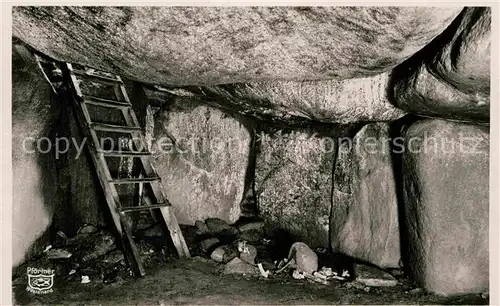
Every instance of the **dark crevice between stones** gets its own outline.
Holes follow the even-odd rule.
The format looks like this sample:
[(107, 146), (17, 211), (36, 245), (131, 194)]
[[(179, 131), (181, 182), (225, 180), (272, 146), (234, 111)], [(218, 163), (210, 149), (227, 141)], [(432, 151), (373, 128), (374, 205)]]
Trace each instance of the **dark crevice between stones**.
[[(71, 180), (68, 167), (72, 160), (70, 154), (64, 154), (62, 157), (56, 160), (56, 171), (60, 182), (59, 187), (59, 193), (62, 197), (64, 202), (69, 204), (60, 206), (55, 213), (53, 225), (55, 233), (59, 230), (70, 236), (75, 236), (78, 229), (75, 225), (82, 221), (80, 220), (76, 220), (76, 213), (73, 208), (73, 206), (68, 203), (73, 203), (71, 196)], [(66, 97), (65, 98), (66, 92), (60, 93), (58, 99), (61, 104), (61, 111), (55, 123), (57, 133), (59, 137), (64, 137), (68, 139), (72, 136), (76, 138), (76, 135), (71, 135), (71, 120), (76, 120)]]
[[(345, 270), (349, 271), (350, 279), (353, 279), (355, 274), (354, 265), (356, 260), (350, 256), (345, 254), (334, 247), (337, 244), (332, 239), (335, 233), (339, 228), (335, 227), (336, 222), (344, 220), (348, 214), (349, 207), (344, 205), (338, 205), (335, 202), (335, 194), (337, 185), (336, 182), (339, 181), (339, 177), (346, 173), (337, 173), (336, 168), (342, 143), (340, 142), (340, 138), (348, 138), (352, 140), (355, 136), (368, 122), (364, 122), (362, 123), (356, 124), (343, 135), (337, 135), (337, 142), (333, 156), (332, 173), (331, 171), (332, 183), (330, 196), (331, 200), (329, 225), (329, 243), (326, 261), (334, 268), (337, 273), (341, 274)], [(338, 215), (339, 213), (343, 215), (342, 217)], [(342, 211), (341, 209), (346, 209)]]
[(396, 186), (396, 194), (398, 206), (398, 211), (399, 231), (400, 237), (401, 263), (405, 274), (409, 274), (408, 267), (409, 260), (408, 255), (409, 242), (408, 237), (408, 228), (405, 220), (406, 212), (406, 204), (404, 200), (403, 154), (406, 147), (401, 148), (401, 147), (395, 145), (395, 139), (402, 139), (405, 144), (403, 132), (404, 127), (410, 125), (414, 122), (420, 119), (418, 116), (412, 115), (407, 115), (393, 122), (389, 126), (389, 136), (391, 140), (390, 144), (391, 158), (394, 179)]
[[(241, 212), (240, 219), (236, 223), (259, 219), (259, 214), (256, 196), (255, 185), (254, 181), (255, 175), (255, 165), (258, 152), (258, 146), (256, 134), (257, 128), (259, 124), (255, 119), (235, 111), (231, 108), (222, 107), (219, 105), (214, 105), (203, 100), (198, 97), (182, 97), (167, 92), (163, 92), (164, 96), (166, 100), (157, 100), (155, 99), (149, 100), (151, 106), (156, 107), (160, 107), (159, 114), (168, 111), (174, 104), (176, 99), (181, 99), (189, 101), (189, 103), (183, 103), (184, 108), (189, 107), (193, 109), (199, 105), (207, 106), (219, 110), (225, 115), (235, 120), (247, 129), (251, 136), (251, 140), (249, 146), (249, 154), (245, 174), (243, 198), (240, 203)], [(141, 85), (150, 90), (157, 91), (156, 84), (140, 83)], [(167, 87), (167, 89), (184, 89), (179, 87)]]
[(332, 254), (334, 253), (332, 237), (333, 235), (332, 230), (334, 230), (331, 226), (334, 220), (335, 205), (334, 200), (335, 189), (336, 167), (340, 147), (338, 143), (337, 144), (334, 150), (332, 158), (333, 159), (332, 166), (332, 171), (331, 175), (332, 179), (332, 184), (330, 194), (331, 201), (330, 205), (329, 228), (329, 238), (328, 253)]
[[(68, 153), (63, 155), (62, 159), (58, 160), (57, 172), (62, 182), (66, 180), (67, 186), (62, 185), (60, 193), (65, 194), (64, 203), (54, 217), (54, 225), (57, 226), (57, 230), (61, 230), (70, 236), (74, 236), (81, 225), (89, 222), (89, 218), (94, 219), (98, 219), (103, 218), (103, 224), (114, 224), (109, 210), (106, 206), (106, 202), (102, 188), (94, 165), (91, 161), (92, 160), (88, 146), (89, 138), (84, 146), (79, 159), (87, 162), (85, 169), (89, 170), (96, 192), (97, 205), (93, 213), (89, 212), (89, 215), (79, 215), (75, 210), (73, 206), (72, 194), (71, 190), (80, 186), (71, 186), (74, 182), (71, 181), (71, 167), (76, 165), (76, 160)], [(59, 116), (57, 128), (57, 133), (62, 137), (73, 138), (80, 146), (85, 136), (78, 122), (76, 115), (71, 106), (72, 101), (71, 92), (67, 90), (68, 85), (59, 91), (58, 100), (61, 104), (63, 108)]]
[(255, 177), (256, 157), (257, 139), (255, 127), (250, 130), (251, 136), (251, 141), (249, 151), (249, 155), (248, 162), (245, 174), (244, 188), (244, 192), (242, 201), (240, 205), (241, 209), (241, 215), (240, 220), (243, 219), (247, 220), (250, 219), (256, 219), (259, 215), (259, 211), (257, 203), (256, 193), (255, 188)]

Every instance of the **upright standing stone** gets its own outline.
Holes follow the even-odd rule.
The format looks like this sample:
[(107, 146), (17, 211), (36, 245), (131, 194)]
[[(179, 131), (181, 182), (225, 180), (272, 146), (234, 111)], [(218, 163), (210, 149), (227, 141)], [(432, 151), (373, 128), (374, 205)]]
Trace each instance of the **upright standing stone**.
[(403, 171), (405, 210), (405, 221), (407, 229), (409, 270), (422, 286), (432, 292), (446, 295), (487, 291), (489, 284), (489, 245), (488, 241), (489, 219), (489, 128), (465, 124), (436, 120), (423, 120), (412, 125), (405, 131), (406, 151), (403, 158)]
[(12, 265), (16, 266), (29, 257), (32, 249), (35, 253), (40, 250), (35, 241), (42, 236), (51, 223), (54, 211), (58, 205), (59, 199), (57, 193), (58, 186), (52, 138), (51, 131), (56, 112), (55, 103), (55, 95), (50, 86), (38, 68), (33, 54), (22, 45), (14, 45), (12, 51), (12, 168), (13, 172), (12, 241)]
[(161, 177), (167, 197), (172, 204), (179, 223), (194, 225), (196, 220), (204, 220), (210, 217), (216, 217), (224, 220), (229, 223), (235, 222), (240, 216), (240, 203), (243, 197), (245, 185), (245, 179), (250, 151), (251, 136), (248, 130), (236, 119), (215, 108), (209, 107), (187, 99), (178, 99), (173, 103), (161, 109), (157, 114), (155, 120), (155, 136), (154, 148), (156, 160), (156, 169)]
[(308, 243), (311, 247), (320, 246), (325, 248), (328, 244), (329, 218), (331, 203), (331, 197), (333, 157), (335, 150), (335, 138), (324, 137), (309, 131), (297, 131), (286, 133), (280, 131), (273, 134), (260, 133), (260, 152), (257, 156), (255, 175), (256, 179), (255, 184), (260, 215), (268, 222), (287, 231), (299, 240)]
[(354, 138), (343, 142), (340, 146), (334, 172), (333, 204), (330, 224), (331, 232), (331, 241), (333, 250), (376, 265), (384, 268), (397, 267), (400, 257), (400, 243), (398, 217), (398, 206), (395, 181), (391, 157), (391, 149), (389, 139), (389, 125), (385, 123), (375, 123), (366, 125), (358, 132)]

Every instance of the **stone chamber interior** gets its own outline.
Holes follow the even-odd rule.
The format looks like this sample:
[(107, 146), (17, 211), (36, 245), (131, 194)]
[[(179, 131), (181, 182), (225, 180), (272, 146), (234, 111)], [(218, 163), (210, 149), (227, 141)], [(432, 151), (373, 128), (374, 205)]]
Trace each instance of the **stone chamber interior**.
[[(25, 7), (13, 7), (12, 70), (13, 246), (13, 303), (20, 304), (390, 304), (489, 304), (489, 134), (491, 9), (487, 7), (240, 7)], [(188, 259), (179, 259), (165, 226), (159, 222), (157, 212), (134, 212), (129, 219), (147, 275), (142, 278), (133, 277), (121, 250), (102, 189), (76, 117), (66, 79), (57, 73), (69, 61), (92, 73), (99, 70), (121, 75), (163, 185), (192, 256)], [(28, 268), (54, 269), (53, 292), (37, 295), (26, 290)], [(109, 170), (119, 178), (139, 174), (137, 158), (114, 158)], [(121, 114), (97, 107), (88, 109), (95, 121), (123, 125)], [(123, 185), (123, 203), (142, 203), (147, 190), (138, 185)], [(82, 91), (110, 100), (112, 90), (101, 84), (81, 82)], [(113, 138), (113, 132), (100, 135)]]

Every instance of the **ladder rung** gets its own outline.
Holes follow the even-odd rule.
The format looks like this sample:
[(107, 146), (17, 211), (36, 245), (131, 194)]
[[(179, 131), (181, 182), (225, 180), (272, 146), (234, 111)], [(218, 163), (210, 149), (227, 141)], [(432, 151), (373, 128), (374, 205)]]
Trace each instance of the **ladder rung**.
[(123, 151), (114, 151), (98, 150), (98, 152), (103, 154), (104, 156), (109, 157), (140, 157), (147, 156), (151, 155), (151, 152), (143, 152)]
[(89, 126), (90, 128), (98, 131), (119, 132), (124, 133), (128, 133), (137, 131), (141, 131), (141, 128), (137, 126), (124, 126), (108, 124), (98, 123), (91, 123)]
[[(102, 144), (98, 144), (99, 138), (95, 131), (105, 131), (123, 133), (127, 136), (140, 136), (140, 142), (145, 143), (144, 135), (131, 105), (124, 85), (119, 75), (107, 77), (87, 73), (84, 69), (74, 71), (71, 63), (66, 63), (66, 67), (69, 72), (64, 76), (69, 76), (69, 81), (72, 86), (73, 94), (78, 103), (73, 103), (80, 127), (84, 128), (87, 137), (92, 137), (93, 141), (90, 151), (93, 163), (97, 172), (115, 228), (120, 235), (121, 242), (126, 260), (135, 276), (145, 276), (145, 270), (130, 226), (125, 214), (128, 212), (149, 210), (161, 208), (162, 220), (169, 230), (170, 237), (178, 253), (181, 258), (190, 258), (190, 252), (171, 206), (164, 193), (160, 178), (153, 166), (153, 161), (148, 158), (141, 158), (144, 177), (126, 178), (112, 178), (105, 156), (140, 156), (152, 154), (145, 149), (141, 152), (134, 152), (131, 146), (130, 151), (123, 151), (121, 147), (116, 150), (102, 150)], [(116, 184), (143, 184), (150, 184), (153, 197), (151, 205), (120, 207), (120, 194)], [(126, 123), (107, 124), (93, 121), (86, 106), (95, 105), (120, 108)], [(90, 95), (83, 95), (78, 81), (87, 79), (96, 83), (111, 84), (116, 95), (123, 98), (114, 97), (109, 100)], [(140, 147), (137, 141), (133, 139), (137, 149)], [(142, 188), (134, 190), (134, 194), (138, 191), (140, 192)]]
[(123, 84), (123, 82), (122, 81), (115, 78), (112, 78), (99, 75), (92, 74), (87, 72), (75, 69), (72, 70), (72, 71), (75, 75), (83, 77), (92, 78), (104, 83), (113, 84)]
[(140, 206), (130, 207), (123, 207), (119, 208), (119, 211), (124, 213), (129, 212), (140, 211), (154, 209), (170, 206), (172, 205), (169, 203), (161, 203), (163, 204), (149, 205)]
[(83, 98), (85, 103), (100, 106), (112, 108), (117, 108), (130, 107), (133, 106), (129, 103), (120, 101), (112, 100), (105, 99), (87, 95)]
[(150, 182), (159, 181), (161, 180), (161, 178), (156, 176), (156, 177), (135, 178), (123, 178), (110, 180), (109, 183), (116, 184), (129, 184), (146, 183)]

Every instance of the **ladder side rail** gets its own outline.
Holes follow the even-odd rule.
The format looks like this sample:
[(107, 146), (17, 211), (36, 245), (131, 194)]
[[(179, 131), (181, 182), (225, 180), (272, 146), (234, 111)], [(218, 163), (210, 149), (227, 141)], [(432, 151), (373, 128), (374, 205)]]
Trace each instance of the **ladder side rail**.
[[(160, 210), (162, 216), (166, 224), (171, 237), (180, 257), (183, 258), (190, 258), (190, 253), (174, 213), (171, 205), (165, 207), (161, 207)], [(164, 192), (163, 186), (160, 181), (155, 182), (151, 182), (150, 185), (157, 203), (168, 203), (170, 204)], [(153, 165), (152, 156), (142, 156), (140, 159), (145, 171), (148, 176), (159, 176)], [(136, 126), (140, 126), (134, 111), (132, 108), (122, 110), (123, 115), (127, 125)], [(147, 145), (145, 138), (142, 131), (132, 132), (134, 142), (137, 148), (146, 149)], [(124, 86), (120, 86), (121, 93), (127, 103), (130, 103), (129, 97)], [(119, 76), (116, 77), (121, 80)]]
[(119, 212), (120, 202), (118, 193), (115, 186), (109, 183), (112, 178), (103, 153), (98, 152), (98, 149), (101, 149), (96, 132), (90, 127), (91, 119), (83, 99), (83, 96), (78, 84), (78, 80), (73, 73), (71, 64), (67, 63), (67, 67), (70, 73), (71, 84), (77, 96), (73, 104), (76, 109), (76, 114), (80, 125), (83, 129), (85, 136), (91, 135), (92, 143), (88, 144), (88, 148), (97, 172), (99, 180), (104, 191), (105, 197), (112, 216), (113, 222), (122, 241), (127, 241), (131, 254), (125, 250), (125, 254), (133, 270), (136, 275), (145, 276), (145, 271), (141, 262), (138, 250), (133, 239), (131, 230), (126, 224), (124, 219), (125, 215), (123, 212)]

